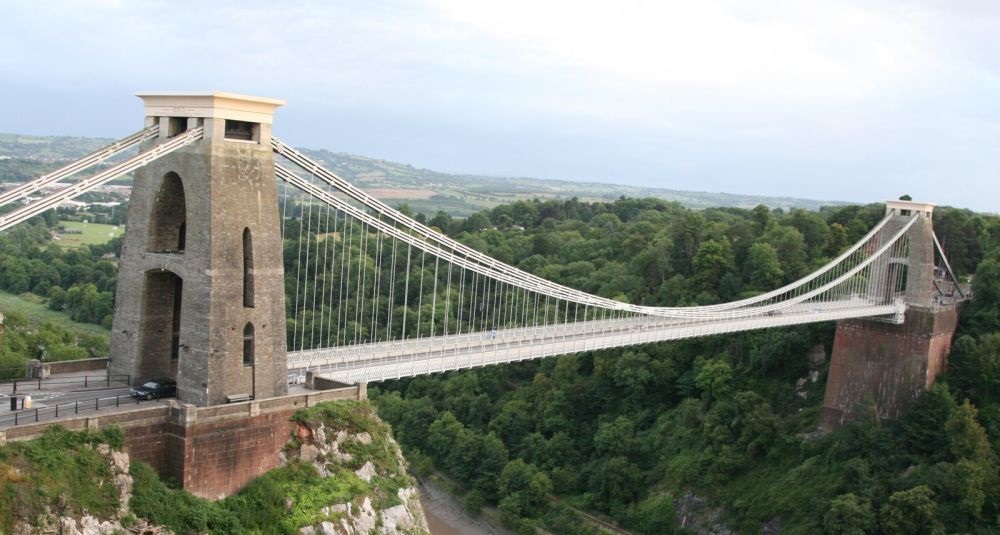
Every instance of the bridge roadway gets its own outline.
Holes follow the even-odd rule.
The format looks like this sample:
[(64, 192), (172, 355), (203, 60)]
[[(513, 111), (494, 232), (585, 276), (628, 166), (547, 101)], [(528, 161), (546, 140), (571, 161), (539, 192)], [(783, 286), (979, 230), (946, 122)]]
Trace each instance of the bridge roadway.
[(345, 383), (372, 382), (586, 351), (773, 327), (855, 318), (885, 316), (895, 322), (901, 322), (905, 304), (874, 305), (862, 297), (839, 301), (797, 304), (768, 314), (750, 317), (704, 320), (646, 317), (583, 321), (545, 326), (509, 329), (422, 338), (403, 341), (381, 342), (293, 352), (288, 353), (289, 375), (303, 375), (308, 370)]

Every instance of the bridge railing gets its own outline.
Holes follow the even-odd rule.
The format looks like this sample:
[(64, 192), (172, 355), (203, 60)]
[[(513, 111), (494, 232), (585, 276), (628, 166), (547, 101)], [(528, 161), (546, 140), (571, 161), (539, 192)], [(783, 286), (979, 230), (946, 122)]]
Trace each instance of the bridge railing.
[[(510, 344), (541, 343), (553, 340), (586, 336), (596, 338), (626, 335), (632, 336), (635, 332), (663, 328), (683, 329), (687, 332), (711, 334), (718, 329), (719, 321), (634, 316), (607, 320), (596, 320), (525, 327), (517, 327), (405, 340), (395, 340), (292, 352), (288, 356), (288, 369), (341, 366), (360, 361), (372, 361), (374, 357), (391, 360), (421, 355), (428, 358), (471, 349), (483, 351), (496, 346), (505, 347)], [(851, 294), (839, 301), (829, 301), (821, 303), (801, 303), (782, 310), (771, 311), (754, 318), (731, 318), (751, 328), (765, 328), (771, 325), (784, 323), (782, 317), (806, 315), (805, 322), (821, 312), (847, 309), (862, 310), (877, 305), (859, 294)]]
[(532, 341), (497, 339), (480, 347), (468, 347), (461, 351), (439, 351), (406, 355), (373, 355), (367, 360), (344, 363), (325, 363), (309, 369), (346, 383), (369, 382), (534, 359), (550, 356), (649, 343), (771, 327), (836, 320), (855, 317), (867, 317), (898, 316), (905, 308), (905, 304), (897, 303), (892, 305), (842, 307), (810, 310), (761, 318), (734, 319), (724, 324), (687, 324), (667, 325), (637, 324), (618, 331), (610, 331), (592, 336), (566, 337), (549, 337)]
[[(15, 426), (55, 419), (74, 415), (137, 405), (144, 402), (127, 395), (114, 396), (42, 406), (36, 408), (19, 410), (0, 416), (0, 428)], [(161, 398), (158, 398), (154, 401), (159, 402)]]
[(102, 374), (98, 375), (88, 375), (68, 377), (32, 378), (23, 378), (0, 381), (0, 392), (9, 392), (15, 394), (19, 393), (19, 386), (23, 393), (25, 387), (34, 387), (34, 390), (43, 390), (48, 387), (55, 386), (63, 387), (70, 386), (82, 386), (83, 388), (121, 386), (130, 386), (131, 375), (126, 374)]

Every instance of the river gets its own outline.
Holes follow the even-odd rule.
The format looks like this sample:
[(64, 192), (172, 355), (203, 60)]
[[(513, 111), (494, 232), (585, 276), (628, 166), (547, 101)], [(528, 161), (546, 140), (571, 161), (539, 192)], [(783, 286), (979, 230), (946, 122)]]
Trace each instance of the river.
[(453, 496), (438, 484), (428, 478), (419, 482), (422, 506), (432, 535), (515, 535), (508, 530), (492, 525), (481, 517), (475, 517), (467, 513), (459, 500)]

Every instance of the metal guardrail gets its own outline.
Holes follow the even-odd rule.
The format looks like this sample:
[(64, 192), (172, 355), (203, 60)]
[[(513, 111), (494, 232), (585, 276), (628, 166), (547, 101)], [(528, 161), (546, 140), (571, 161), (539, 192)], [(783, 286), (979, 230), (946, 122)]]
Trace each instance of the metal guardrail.
[[(85, 413), (118, 408), (124, 405), (134, 404), (138, 405), (142, 400), (134, 398), (128, 395), (118, 395), (112, 397), (96, 398), (92, 400), (84, 400), (30, 409), (26, 409), (13, 412), (0, 418), (0, 428), (40, 422), (44, 420)], [(161, 400), (171, 398), (156, 398), (157, 403)]]
[(130, 382), (131, 376), (127, 374), (100, 374), (102, 375), (49, 378), (24, 378), (0, 381), (0, 390), (3, 390), (7, 385), (11, 387), (10, 393), (18, 393), (18, 385), (33, 385), (40, 390), (45, 385), (81, 385), (85, 388), (96, 386), (103, 386), (110, 387), (114, 384), (116, 385), (129, 386)]

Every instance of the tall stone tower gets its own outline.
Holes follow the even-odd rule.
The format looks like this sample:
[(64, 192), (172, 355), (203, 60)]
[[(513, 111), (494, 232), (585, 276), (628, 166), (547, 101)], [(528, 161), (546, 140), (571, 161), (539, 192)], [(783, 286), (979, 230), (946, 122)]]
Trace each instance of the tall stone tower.
[(143, 151), (191, 129), (204, 128), (203, 138), (136, 171), (119, 271), (111, 348), (110, 373), (131, 374), (133, 385), (153, 378), (172, 377), (178, 381), (178, 397), (182, 402), (204, 405), (223, 403), (232, 397), (270, 398), (287, 393), (283, 260), (273, 154), (269, 141), (274, 111), (284, 101), (225, 93), (142, 93), (146, 126), (159, 125), (159, 137), (144, 142)]
[[(821, 416), (821, 427), (828, 430), (836, 428), (855, 417), (861, 402), (872, 401), (878, 418), (893, 419), (901, 415), (909, 403), (934, 382), (938, 373), (944, 371), (957, 323), (960, 303), (936, 299), (933, 226), (933, 204), (889, 200), (886, 204), (887, 214), (892, 216), (884, 230), (885, 240), (895, 234), (914, 217), (918, 218), (907, 232), (906, 256), (894, 259), (879, 273), (874, 273), (869, 283), (869, 297), (881, 300), (890, 300), (900, 293), (907, 306), (904, 323), (900, 324), (864, 319), (842, 320), (837, 325)], [(899, 284), (905, 276), (905, 286)]]

